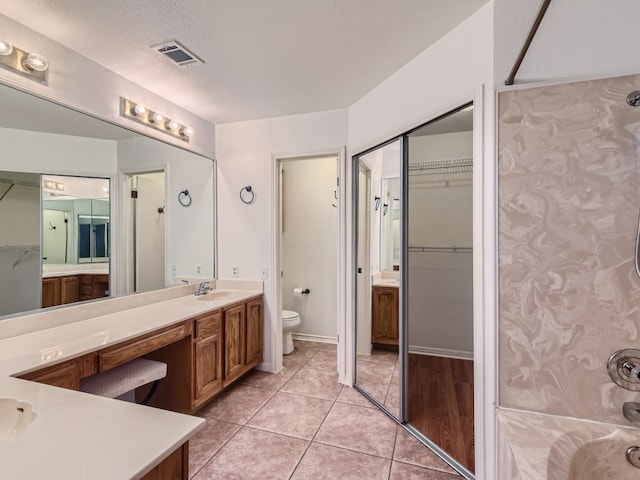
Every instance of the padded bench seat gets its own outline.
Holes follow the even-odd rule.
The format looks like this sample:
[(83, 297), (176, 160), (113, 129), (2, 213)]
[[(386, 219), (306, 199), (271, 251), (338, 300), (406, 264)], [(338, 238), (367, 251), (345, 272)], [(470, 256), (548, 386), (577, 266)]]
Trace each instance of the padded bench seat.
[(142, 386), (159, 380), (165, 377), (167, 373), (167, 365), (164, 363), (146, 359), (138, 358), (107, 371), (95, 374), (80, 380), (80, 391), (110, 398), (117, 398)]

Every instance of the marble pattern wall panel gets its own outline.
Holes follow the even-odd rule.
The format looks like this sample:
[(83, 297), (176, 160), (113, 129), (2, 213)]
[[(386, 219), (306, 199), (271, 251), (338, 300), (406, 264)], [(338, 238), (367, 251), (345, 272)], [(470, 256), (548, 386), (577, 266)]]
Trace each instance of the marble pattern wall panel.
[(640, 107), (629, 107), (625, 98), (632, 90), (640, 90), (640, 75), (500, 93), (499, 100), (499, 400), (501, 406), (622, 424), (627, 423), (622, 414), (623, 401), (640, 401), (640, 393), (627, 391), (611, 383), (606, 370), (606, 362), (613, 352), (622, 348), (640, 348), (640, 280), (635, 271), (633, 259), (640, 209), (639, 175), (640, 167)]

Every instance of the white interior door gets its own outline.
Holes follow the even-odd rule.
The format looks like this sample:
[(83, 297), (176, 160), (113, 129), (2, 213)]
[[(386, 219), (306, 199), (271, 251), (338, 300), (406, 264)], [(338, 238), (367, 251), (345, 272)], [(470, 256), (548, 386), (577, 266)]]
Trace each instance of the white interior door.
[(165, 288), (165, 172), (155, 172), (136, 175), (137, 187), (137, 198), (132, 199), (135, 244), (134, 249), (135, 281), (135, 292), (143, 292)]

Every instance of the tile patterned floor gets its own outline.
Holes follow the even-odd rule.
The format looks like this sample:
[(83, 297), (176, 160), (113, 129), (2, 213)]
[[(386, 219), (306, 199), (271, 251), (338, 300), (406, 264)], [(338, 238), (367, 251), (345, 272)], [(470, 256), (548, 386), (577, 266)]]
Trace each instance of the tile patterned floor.
[(462, 477), (352, 388), (337, 383), (335, 346), (295, 340), (295, 352), (285, 357), (283, 370), (277, 374), (254, 371), (197, 413), (207, 419), (207, 426), (190, 441), (190, 459), (189, 478), (193, 480), (226, 479), (290, 479), (294, 480), (307, 479), (402, 479), (457, 480)]

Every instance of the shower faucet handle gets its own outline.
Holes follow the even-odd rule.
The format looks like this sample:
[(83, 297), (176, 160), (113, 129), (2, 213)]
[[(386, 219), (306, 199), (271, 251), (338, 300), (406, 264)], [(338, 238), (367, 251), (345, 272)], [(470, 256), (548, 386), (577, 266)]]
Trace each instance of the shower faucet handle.
[(640, 403), (636, 402), (625, 402), (623, 405), (623, 414), (626, 419), (636, 427), (640, 427)]

